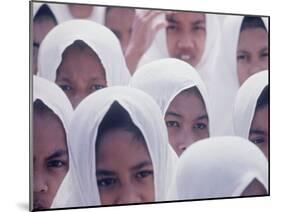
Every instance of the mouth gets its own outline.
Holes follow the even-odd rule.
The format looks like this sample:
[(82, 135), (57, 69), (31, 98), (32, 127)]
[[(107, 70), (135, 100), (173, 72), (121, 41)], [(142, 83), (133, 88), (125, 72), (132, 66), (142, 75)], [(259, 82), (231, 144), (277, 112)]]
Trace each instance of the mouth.
[(39, 201), (35, 201), (33, 205), (33, 209), (36, 210), (45, 209), (48, 207), (45, 207), (43, 202)]
[(177, 57), (180, 59), (190, 64), (192, 64), (194, 57), (190, 54), (181, 54)]

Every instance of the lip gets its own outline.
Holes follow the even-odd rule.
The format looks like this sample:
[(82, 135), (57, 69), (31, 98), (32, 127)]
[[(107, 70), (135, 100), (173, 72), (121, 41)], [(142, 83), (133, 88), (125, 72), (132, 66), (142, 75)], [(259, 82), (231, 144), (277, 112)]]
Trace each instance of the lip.
[(33, 205), (33, 209), (37, 210), (42, 209), (46, 209), (47, 208), (44, 203), (44, 202), (39, 200), (35, 200)]
[(191, 54), (185, 53), (180, 54), (178, 55), (178, 59), (182, 60), (190, 64), (192, 64), (192, 63), (194, 59), (193, 55)]

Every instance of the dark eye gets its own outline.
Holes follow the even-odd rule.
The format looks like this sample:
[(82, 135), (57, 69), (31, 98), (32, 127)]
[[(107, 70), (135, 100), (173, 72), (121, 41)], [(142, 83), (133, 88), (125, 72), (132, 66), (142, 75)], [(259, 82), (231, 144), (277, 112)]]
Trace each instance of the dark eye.
[(71, 89), (73, 88), (69, 85), (59, 85), (59, 88), (60, 86), (62, 90), (66, 92), (73, 90)]
[(247, 60), (248, 62), (249, 58), (248, 56), (244, 54), (241, 54), (237, 56), (237, 60), (240, 61), (246, 61)]
[(144, 170), (146, 171), (141, 171), (136, 174), (136, 178), (140, 179), (153, 175), (153, 171), (149, 170)]
[(170, 23), (169, 23), (167, 27), (167, 30), (176, 30), (177, 28), (176, 24)]
[(169, 127), (178, 127), (176, 128), (180, 127), (180, 124), (176, 121), (166, 121), (166, 126)]
[(118, 181), (114, 178), (104, 178), (102, 179), (98, 179), (97, 182), (98, 187), (105, 188), (115, 185), (114, 184)]
[(107, 86), (101, 85), (93, 85), (91, 88), (92, 91), (94, 91), (102, 89), (106, 87)]
[(262, 137), (258, 138), (256, 138), (252, 139), (252, 142), (256, 144), (261, 144), (265, 142), (265, 139)]
[(200, 30), (205, 31), (205, 26), (203, 26), (197, 25), (199, 26), (195, 26), (194, 25), (193, 30), (198, 31), (202, 31)]
[(207, 125), (203, 123), (197, 123), (192, 127), (195, 129), (206, 129), (207, 127)]
[(50, 168), (59, 168), (66, 165), (67, 164), (63, 161), (59, 160), (52, 160), (47, 162), (47, 167)]
[(262, 58), (267, 57), (268, 57), (268, 52), (265, 52), (261, 53), (260, 57), (264, 57)]

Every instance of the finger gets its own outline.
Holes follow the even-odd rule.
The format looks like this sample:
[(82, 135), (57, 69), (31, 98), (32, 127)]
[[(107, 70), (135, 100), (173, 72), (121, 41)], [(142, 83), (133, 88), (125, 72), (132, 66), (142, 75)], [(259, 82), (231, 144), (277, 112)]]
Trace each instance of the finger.
[(155, 19), (156, 17), (161, 15), (165, 13), (162, 11), (154, 11), (150, 13), (145, 17), (144, 16), (144, 20), (146, 23), (150, 23), (153, 19), (154, 21), (154, 17)]

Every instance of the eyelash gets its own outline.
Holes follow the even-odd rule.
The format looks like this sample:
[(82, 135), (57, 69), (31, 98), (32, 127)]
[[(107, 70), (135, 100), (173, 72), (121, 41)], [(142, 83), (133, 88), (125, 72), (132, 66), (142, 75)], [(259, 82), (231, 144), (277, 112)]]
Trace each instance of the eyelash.
[(180, 126), (180, 124), (176, 121), (166, 121), (166, 126), (169, 127), (174, 127), (179, 128)]
[(139, 171), (136, 175), (135, 177), (138, 179), (142, 179), (147, 177), (153, 175), (153, 171), (151, 170), (142, 170), (144, 171)]
[(248, 61), (249, 60), (249, 56), (245, 55), (238, 55), (237, 58), (237, 60), (247, 60)]
[(207, 128), (207, 125), (203, 123), (198, 123), (194, 125), (193, 128), (196, 129), (202, 130)]
[(258, 145), (264, 143), (265, 141), (266, 140), (262, 137), (257, 137), (259, 138), (252, 139), (252, 141), (253, 143)]
[(72, 87), (69, 85), (59, 85), (59, 86), (63, 91), (67, 92), (72, 90)]
[(107, 86), (101, 85), (93, 85), (91, 88), (91, 90), (95, 90), (94, 91), (102, 89), (106, 87)]
[(97, 184), (99, 188), (108, 188), (114, 185), (115, 183), (116, 185), (117, 180), (114, 178), (102, 178), (104, 179), (99, 179), (97, 180)]
[(66, 165), (66, 162), (61, 160), (52, 160), (47, 162), (47, 167), (50, 168), (60, 168)]

